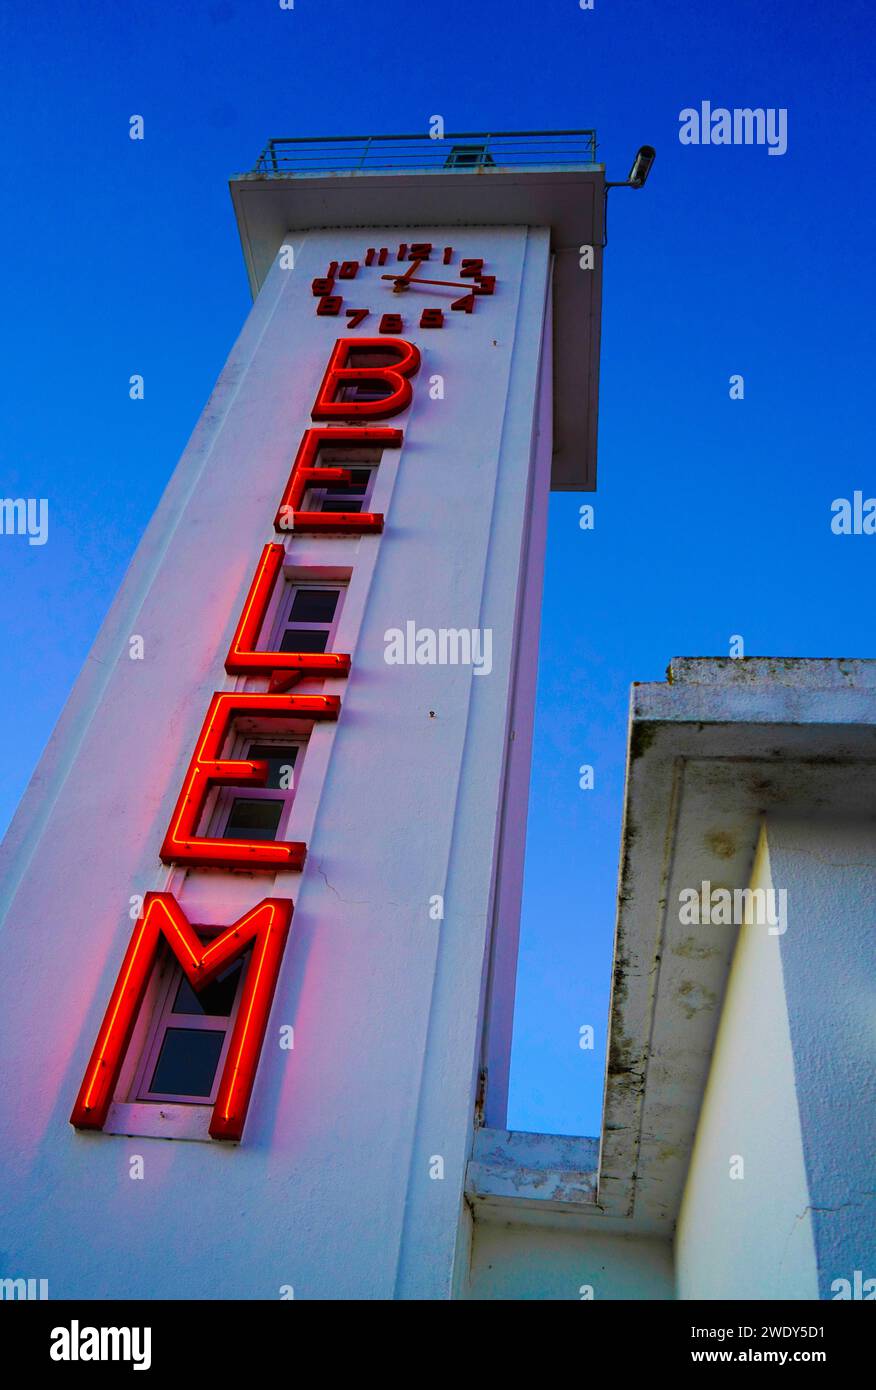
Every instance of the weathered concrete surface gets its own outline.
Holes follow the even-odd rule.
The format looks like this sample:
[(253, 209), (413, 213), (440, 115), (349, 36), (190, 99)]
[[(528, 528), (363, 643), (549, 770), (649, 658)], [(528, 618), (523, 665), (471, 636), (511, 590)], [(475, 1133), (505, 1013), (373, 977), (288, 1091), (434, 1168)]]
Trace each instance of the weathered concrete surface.
[(668, 683), (633, 686), (599, 1196), (604, 1212), (669, 1231), (676, 1218), (712, 1053), (737, 926), (689, 927), (679, 921), (679, 891), (707, 880), (714, 886), (741, 890), (748, 885), (760, 826), (773, 818), (801, 812), (830, 819), (872, 817), (876, 779), (876, 662), (855, 660), (679, 659), (670, 663)]
[(466, 1195), (471, 1203), (485, 1202), (497, 1204), (505, 1199), (559, 1209), (566, 1207), (595, 1204), (599, 1140), (594, 1138), (580, 1138), (483, 1128), (476, 1133), (472, 1157), (467, 1168)]

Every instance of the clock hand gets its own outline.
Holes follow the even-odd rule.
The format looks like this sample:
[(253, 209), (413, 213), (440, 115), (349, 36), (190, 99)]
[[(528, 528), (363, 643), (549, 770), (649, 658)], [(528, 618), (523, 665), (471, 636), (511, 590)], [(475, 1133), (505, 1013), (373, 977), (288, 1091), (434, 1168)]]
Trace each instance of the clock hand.
[[(460, 282), (450, 282), (419, 277), (410, 276), (405, 278), (407, 284), (424, 284), (444, 286), (462, 290), (472, 293), (482, 292), (482, 288), (474, 281)], [(390, 276), (383, 276), (382, 279), (396, 279), (396, 277)]]
[(406, 288), (409, 281), (419, 267), (423, 264), (423, 260), (415, 260), (407, 271), (402, 275), (397, 276), (391, 275), (385, 275), (380, 278), (395, 281), (394, 289)]

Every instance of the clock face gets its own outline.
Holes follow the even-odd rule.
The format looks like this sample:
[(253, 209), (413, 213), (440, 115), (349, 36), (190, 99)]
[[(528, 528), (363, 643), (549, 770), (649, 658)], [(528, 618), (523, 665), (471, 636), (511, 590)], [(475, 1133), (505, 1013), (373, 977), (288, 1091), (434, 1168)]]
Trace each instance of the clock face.
[(367, 247), (358, 259), (330, 262), (325, 275), (311, 281), (316, 315), (344, 318), (346, 329), (355, 329), (371, 319), (364, 333), (398, 335), (415, 328), (438, 329), (445, 327), (447, 310), (472, 314), (478, 299), (495, 293), (496, 277), (485, 273), (483, 258), (458, 257), (452, 246), (438, 247), (426, 242), (411, 242), (392, 247)]

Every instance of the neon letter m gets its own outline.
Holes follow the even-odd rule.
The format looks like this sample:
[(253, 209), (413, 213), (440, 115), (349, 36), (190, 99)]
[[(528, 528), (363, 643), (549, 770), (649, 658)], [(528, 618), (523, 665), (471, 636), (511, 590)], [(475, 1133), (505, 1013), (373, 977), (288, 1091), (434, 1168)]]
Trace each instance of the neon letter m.
[(209, 984), (226, 966), (252, 946), (251, 958), (208, 1132), (215, 1139), (240, 1140), (293, 909), (289, 899), (267, 898), (206, 944), (196, 935), (172, 893), (154, 892), (146, 895), (142, 917), (136, 924), (71, 1116), (71, 1123), (79, 1129), (103, 1129), (119, 1075), (163, 936), (195, 992)]

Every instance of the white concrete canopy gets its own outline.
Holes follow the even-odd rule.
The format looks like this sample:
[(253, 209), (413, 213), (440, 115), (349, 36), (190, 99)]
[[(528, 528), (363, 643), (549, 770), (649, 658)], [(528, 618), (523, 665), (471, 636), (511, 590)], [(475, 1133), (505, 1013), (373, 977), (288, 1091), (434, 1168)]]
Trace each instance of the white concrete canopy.
[(738, 927), (711, 925), (706, 943), (679, 922), (679, 888), (704, 882), (734, 890), (748, 887), (761, 824), (775, 816), (871, 817), (876, 787), (876, 661), (829, 659), (680, 659), (671, 662), (667, 683), (633, 686), (598, 1204), (607, 1214), (632, 1218), (638, 1228), (671, 1229), (678, 1212)]

